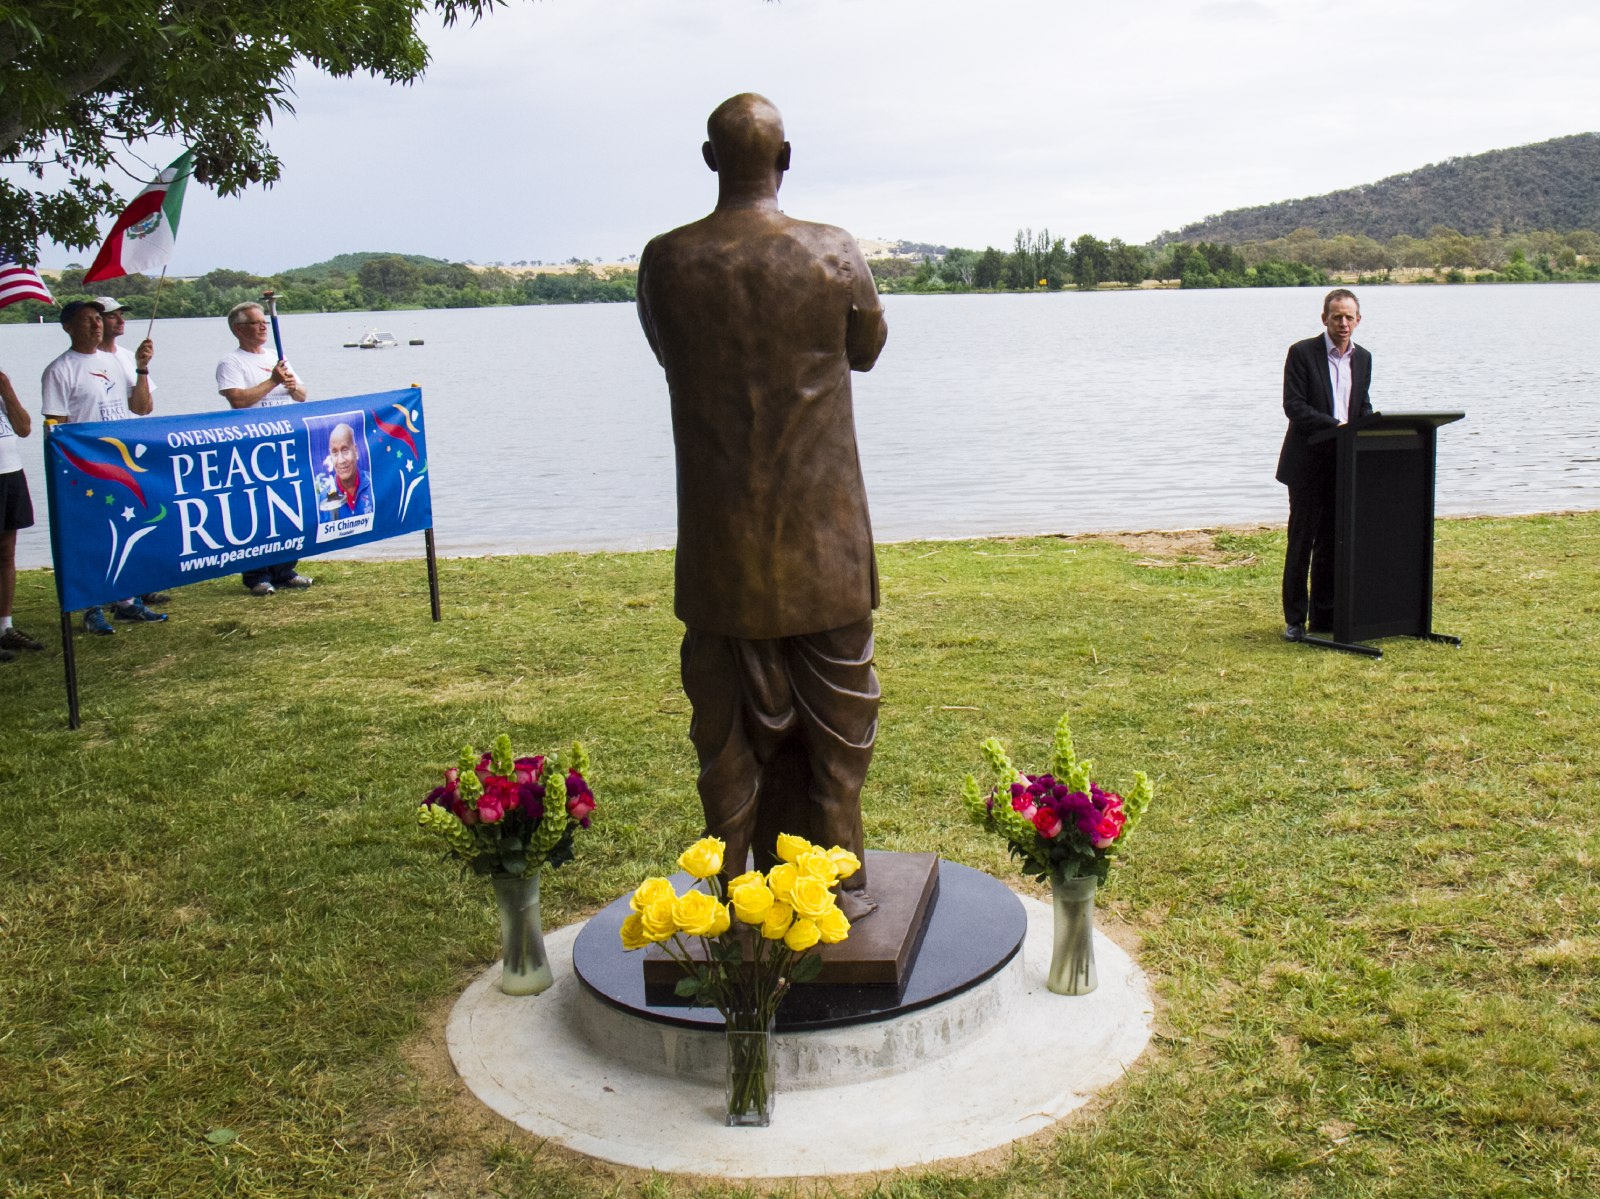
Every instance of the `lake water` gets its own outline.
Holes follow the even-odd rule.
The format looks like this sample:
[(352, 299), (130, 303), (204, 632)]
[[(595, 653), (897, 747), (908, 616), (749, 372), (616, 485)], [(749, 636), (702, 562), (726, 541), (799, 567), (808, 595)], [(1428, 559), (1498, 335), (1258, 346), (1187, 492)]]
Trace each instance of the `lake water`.
[[(1188, 528), (1286, 519), (1286, 493), (1272, 478), (1283, 429), (1280, 370), (1288, 343), (1319, 331), (1320, 289), (887, 297), (890, 340), (874, 372), (854, 377), (858, 432), (875, 533), (880, 541), (976, 535)], [(674, 471), (666, 388), (628, 304), (293, 316), (281, 318), (287, 354), (318, 399), (420, 385), (424, 388), (437, 540), (443, 555), (663, 547), (675, 541)], [(1375, 354), (1372, 400), (1381, 411), (1465, 410), (1466, 420), (1440, 430), (1437, 505), (1440, 515), (1600, 509), (1600, 355), (1591, 344), (1600, 320), (1600, 285), (1386, 287), (1362, 289), (1364, 321), (1357, 338)], [(233, 344), (223, 320), (157, 321), (157, 410), (164, 413), (215, 410), (214, 363)], [(67, 343), (58, 326), (0, 326), (0, 365), (36, 413), (40, 371)], [(40, 523), (18, 536), (20, 566), (49, 565), (39, 429), (21, 445)], [(375, 352), (341, 348), (372, 326), (394, 332), (403, 345)], [(420, 554), (415, 535), (350, 552), (359, 557)], [(124, 344), (144, 336), (139, 322)]]

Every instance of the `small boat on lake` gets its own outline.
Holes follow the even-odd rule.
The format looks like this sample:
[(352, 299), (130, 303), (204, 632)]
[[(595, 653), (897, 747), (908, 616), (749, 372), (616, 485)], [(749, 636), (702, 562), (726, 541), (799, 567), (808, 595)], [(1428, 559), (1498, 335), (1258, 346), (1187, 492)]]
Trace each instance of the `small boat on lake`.
[(375, 330), (370, 330), (355, 344), (359, 349), (372, 349), (396, 347), (399, 343), (392, 333)]

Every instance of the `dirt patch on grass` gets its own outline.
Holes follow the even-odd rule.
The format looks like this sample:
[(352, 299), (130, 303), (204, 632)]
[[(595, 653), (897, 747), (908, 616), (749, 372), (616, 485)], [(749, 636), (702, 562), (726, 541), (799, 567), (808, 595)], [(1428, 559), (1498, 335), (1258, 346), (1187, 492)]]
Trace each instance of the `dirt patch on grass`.
[(1115, 532), (1073, 535), (1064, 538), (1071, 541), (1101, 541), (1111, 543), (1138, 555), (1135, 565), (1160, 568), (1187, 567), (1227, 569), (1253, 565), (1259, 560), (1257, 554), (1240, 544), (1243, 540), (1275, 531), (1275, 525), (1247, 525), (1188, 530)]

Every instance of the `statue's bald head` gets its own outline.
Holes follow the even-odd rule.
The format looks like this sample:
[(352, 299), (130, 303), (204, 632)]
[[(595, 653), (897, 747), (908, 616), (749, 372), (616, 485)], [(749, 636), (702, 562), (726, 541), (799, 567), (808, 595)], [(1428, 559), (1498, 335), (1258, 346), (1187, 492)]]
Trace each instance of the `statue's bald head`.
[(785, 139), (781, 114), (769, 100), (755, 93), (744, 93), (726, 100), (713, 111), (707, 122), (708, 140), (703, 150), (707, 164), (727, 181), (768, 181), (778, 178), (789, 166), (789, 147)]

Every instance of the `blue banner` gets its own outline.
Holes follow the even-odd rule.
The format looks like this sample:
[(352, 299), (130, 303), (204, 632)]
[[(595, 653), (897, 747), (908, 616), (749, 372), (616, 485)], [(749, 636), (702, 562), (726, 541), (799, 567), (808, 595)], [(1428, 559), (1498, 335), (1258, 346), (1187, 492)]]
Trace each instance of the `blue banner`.
[(45, 462), (56, 585), (62, 611), (72, 611), (158, 590), (428, 529), (433, 525), (420, 388), (371, 395), (214, 413), (52, 426), (45, 437)]

